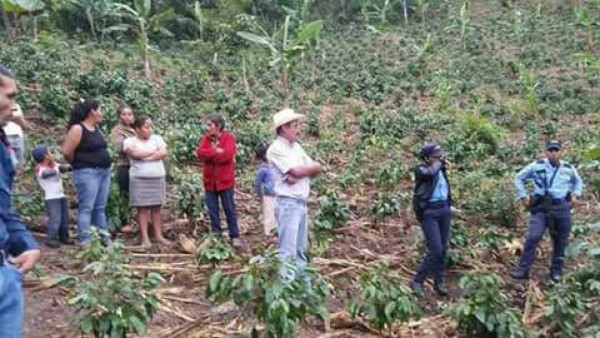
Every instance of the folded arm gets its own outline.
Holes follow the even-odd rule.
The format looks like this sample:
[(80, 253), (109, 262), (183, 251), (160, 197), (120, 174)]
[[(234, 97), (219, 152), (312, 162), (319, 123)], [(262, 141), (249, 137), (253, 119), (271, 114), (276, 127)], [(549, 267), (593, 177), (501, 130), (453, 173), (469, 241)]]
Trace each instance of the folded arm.
[(66, 160), (70, 163), (72, 163), (74, 159), (74, 154), (75, 150), (79, 145), (81, 141), (82, 135), (82, 127), (79, 125), (73, 125), (69, 130), (64, 144), (62, 148), (62, 153)]
[(206, 160), (213, 160), (217, 154), (211, 143), (209, 135), (205, 135), (201, 140), (199, 144), (196, 149), (196, 155), (199, 159), (203, 161)]

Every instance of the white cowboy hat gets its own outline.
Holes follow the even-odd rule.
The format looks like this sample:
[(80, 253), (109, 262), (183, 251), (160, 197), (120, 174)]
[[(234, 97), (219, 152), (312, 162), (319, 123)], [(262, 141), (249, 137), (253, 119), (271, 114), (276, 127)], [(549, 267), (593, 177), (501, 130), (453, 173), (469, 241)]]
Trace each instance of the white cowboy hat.
[(293, 121), (297, 120), (301, 120), (305, 118), (305, 116), (301, 114), (296, 113), (295, 111), (289, 108), (287, 108), (280, 111), (273, 116), (273, 126), (272, 130), (275, 131), (280, 127)]

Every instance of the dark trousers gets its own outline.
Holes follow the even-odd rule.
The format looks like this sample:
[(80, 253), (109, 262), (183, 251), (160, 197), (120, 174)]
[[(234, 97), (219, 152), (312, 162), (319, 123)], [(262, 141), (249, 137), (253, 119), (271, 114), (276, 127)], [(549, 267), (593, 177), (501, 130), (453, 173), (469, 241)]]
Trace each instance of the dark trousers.
[(129, 172), (130, 166), (117, 166), (116, 171), (116, 178), (118, 186), (120, 191), (126, 199), (128, 199), (129, 193)]
[(556, 273), (561, 274), (562, 272), (565, 249), (567, 245), (571, 227), (570, 203), (566, 202), (552, 206), (549, 214), (539, 208), (534, 208), (531, 212), (531, 216), (527, 235), (522, 255), (518, 267), (520, 271), (528, 271), (533, 263), (535, 256), (535, 251), (546, 230), (550, 226), (549, 221), (553, 222), (553, 229), (550, 229), (550, 233), (553, 244), (553, 252), (550, 269), (551, 273)]
[(441, 283), (443, 279), (443, 272), (448, 246), (448, 242), (450, 233), (451, 213), (450, 207), (447, 204), (439, 207), (426, 207), (421, 223), (421, 227), (425, 238), (427, 249), (427, 253), (424, 259), (418, 268), (414, 281), (418, 283), (423, 283), (427, 277), (433, 277), (435, 284)]
[(49, 218), (48, 220), (47, 231), (48, 239), (65, 241), (69, 239), (69, 220), (67, 198), (59, 198), (45, 201), (46, 210)]
[(221, 236), (220, 215), (219, 198), (223, 207), (226, 218), (229, 231), (229, 235), (231, 239), (239, 237), (239, 230), (238, 228), (236, 211), (234, 199), (234, 189), (232, 188), (227, 190), (216, 192), (205, 190), (205, 202), (208, 209), (211, 223), (211, 228), (214, 233)]

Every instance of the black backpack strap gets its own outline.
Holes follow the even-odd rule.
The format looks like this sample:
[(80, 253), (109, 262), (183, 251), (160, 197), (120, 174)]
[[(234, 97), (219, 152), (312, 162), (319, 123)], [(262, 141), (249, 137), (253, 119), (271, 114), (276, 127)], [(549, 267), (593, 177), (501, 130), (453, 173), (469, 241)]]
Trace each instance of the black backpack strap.
[(561, 164), (559, 164), (555, 170), (553, 174), (549, 183), (550, 184), (546, 184), (546, 190), (550, 189), (552, 186), (556, 176), (559, 170), (560, 170)]

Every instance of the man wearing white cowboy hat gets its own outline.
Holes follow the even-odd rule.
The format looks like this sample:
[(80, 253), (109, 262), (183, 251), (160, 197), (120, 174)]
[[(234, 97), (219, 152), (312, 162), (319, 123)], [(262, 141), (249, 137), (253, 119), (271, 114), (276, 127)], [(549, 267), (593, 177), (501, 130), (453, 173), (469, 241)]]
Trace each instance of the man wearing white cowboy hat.
[[(308, 242), (307, 207), (307, 203), (310, 191), (310, 178), (320, 173), (322, 167), (310, 158), (297, 141), (298, 136), (304, 115), (296, 113), (291, 109), (287, 108), (274, 115), (274, 124), (273, 129), (277, 136), (267, 152), (267, 160), (276, 168), (275, 187), (276, 200), (275, 205), (275, 215), (277, 222), (278, 239), (280, 259), (296, 265), (297, 271), (301, 272), (308, 262), (307, 250)], [(290, 282), (296, 277), (294, 271), (290, 269), (282, 269), (282, 277)]]

